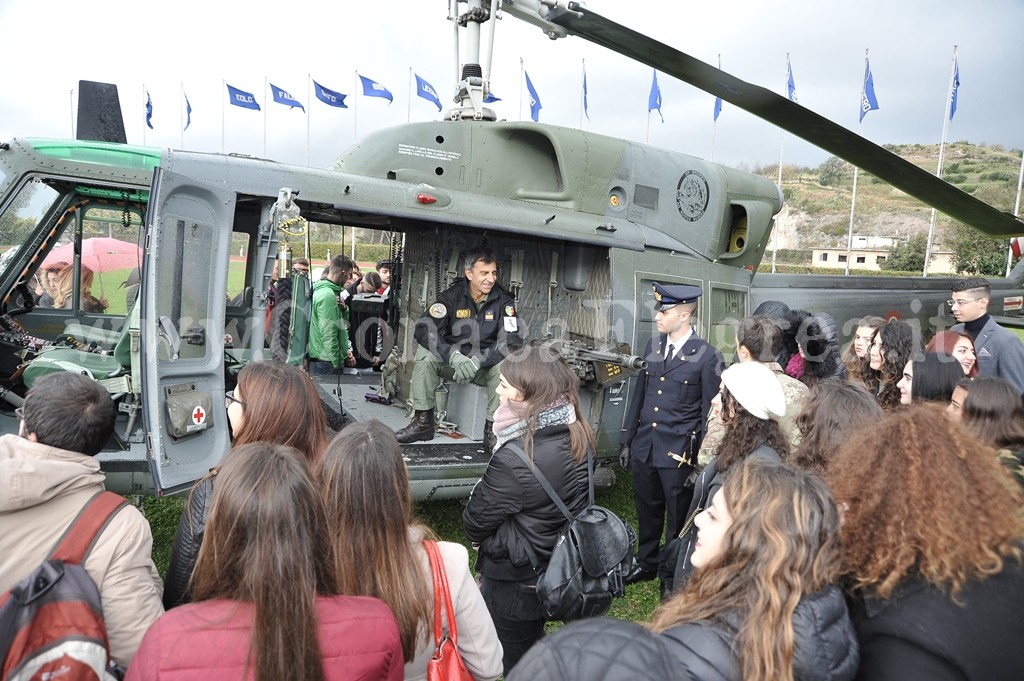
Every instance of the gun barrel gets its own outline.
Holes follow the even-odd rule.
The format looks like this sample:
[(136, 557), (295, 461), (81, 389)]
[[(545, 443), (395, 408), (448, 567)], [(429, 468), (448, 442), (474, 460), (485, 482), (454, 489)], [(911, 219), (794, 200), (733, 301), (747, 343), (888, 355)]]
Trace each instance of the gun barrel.
[(606, 363), (624, 367), (636, 371), (640, 371), (646, 369), (648, 363), (644, 358), (639, 356), (608, 352), (597, 351), (588, 349), (579, 351), (580, 358), (585, 360)]

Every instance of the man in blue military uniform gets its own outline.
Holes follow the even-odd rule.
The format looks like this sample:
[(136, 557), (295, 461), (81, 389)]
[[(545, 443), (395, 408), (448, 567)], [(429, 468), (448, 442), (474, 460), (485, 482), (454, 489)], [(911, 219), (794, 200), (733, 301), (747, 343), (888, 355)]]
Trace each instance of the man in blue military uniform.
[(667, 538), (677, 537), (685, 521), (694, 491), (687, 481), (695, 466), (712, 400), (719, 390), (724, 361), (719, 352), (694, 332), (693, 322), (702, 290), (697, 286), (653, 284), (659, 336), (649, 341), (645, 353), (649, 368), (639, 374), (623, 426), (619, 450), (620, 465), (631, 470), (639, 530), (637, 565), (625, 581), (629, 584), (656, 578), (660, 557), (659, 547), (667, 515)]
[(465, 277), (441, 293), (416, 324), (414, 336), (419, 346), (416, 351), (410, 389), (414, 417), (408, 425), (395, 433), (399, 443), (433, 440), (434, 434), (435, 391), (441, 376), (459, 383), (473, 383), (487, 387), (488, 399), (484, 436), (488, 449), (494, 445), (493, 416), (499, 402), (496, 391), (499, 380), (499, 365), (506, 355), (522, 346), (521, 330), (513, 296), (497, 284), (497, 260), (493, 252), (481, 247), (465, 256)]

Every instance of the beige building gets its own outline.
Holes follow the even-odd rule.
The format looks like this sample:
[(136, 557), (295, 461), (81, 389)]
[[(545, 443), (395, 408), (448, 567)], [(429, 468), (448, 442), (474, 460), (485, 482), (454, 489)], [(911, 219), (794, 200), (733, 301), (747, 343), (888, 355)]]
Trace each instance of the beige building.
[[(812, 250), (812, 259), (811, 266), (817, 268), (846, 268), (848, 262), (851, 270), (861, 270), (880, 271), (889, 253), (889, 248), (851, 248), (848, 256), (846, 248), (817, 248)], [(937, 251), (932, 253), (928, 269), (928, 274), (954, 274), (955, 270), (952, 261), (952, 251)]]

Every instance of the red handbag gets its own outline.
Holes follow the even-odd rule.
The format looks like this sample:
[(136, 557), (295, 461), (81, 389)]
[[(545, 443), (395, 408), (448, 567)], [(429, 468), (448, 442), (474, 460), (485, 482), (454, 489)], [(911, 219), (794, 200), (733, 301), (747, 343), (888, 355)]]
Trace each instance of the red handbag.
[[(444, 567), (436, 541), (426, 540), (422, 542), (429, 559), (434, 585), (434, 601), (435, 619), (434, 632), (435, 650), (427, 666), (427, 681), (474, 681), (461, 656), (457, 647), (457, 629), (455, 621), (454, 610)], [(445, 607), (442, 614), (442, 602)]]

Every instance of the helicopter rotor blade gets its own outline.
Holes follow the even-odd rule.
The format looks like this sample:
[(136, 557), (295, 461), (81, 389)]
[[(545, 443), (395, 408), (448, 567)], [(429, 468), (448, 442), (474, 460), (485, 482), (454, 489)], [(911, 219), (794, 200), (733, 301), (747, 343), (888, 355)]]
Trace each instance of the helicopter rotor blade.
[(858, 167), (953, 218), (992, 236), (1004, 237), (1024, 234), (1024, 224), (1010, 213), (999, 210), (846, 128), (770, 90), (744, 81), (678, 50), (605, 18), (574, 2), (565, 10), (551, 12), (547, 17), (548, 21), (563, 27), (570, 33), (652, 67), (718, 97), (789, 132)]

